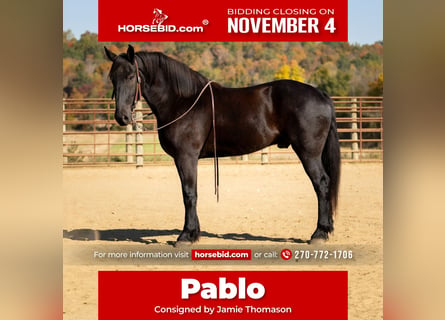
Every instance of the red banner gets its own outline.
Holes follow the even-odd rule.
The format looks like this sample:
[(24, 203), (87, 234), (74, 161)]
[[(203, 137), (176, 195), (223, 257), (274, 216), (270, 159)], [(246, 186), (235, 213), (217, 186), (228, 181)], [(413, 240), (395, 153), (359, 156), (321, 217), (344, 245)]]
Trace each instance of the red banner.
[(347, 271), (99, 271), (99, 320), (144, 319), (154, 320), (159, 319), (265, 319), (269, 320), (278, 319), (316, 319), (346, 320), (348, 316), (348, 278)]
[(123, 2), (119, 0), (99, 0), (99, 41), (347, 41), (348, 0), (306, 0), (302, 1), (278, 0), (271, 1), (259, 0), (253, 0), (241, 1), (237, 0), (213, 1), (180, 1), (166, 0), (162, 1), (140, 0), (134, 0), (130, 2)]

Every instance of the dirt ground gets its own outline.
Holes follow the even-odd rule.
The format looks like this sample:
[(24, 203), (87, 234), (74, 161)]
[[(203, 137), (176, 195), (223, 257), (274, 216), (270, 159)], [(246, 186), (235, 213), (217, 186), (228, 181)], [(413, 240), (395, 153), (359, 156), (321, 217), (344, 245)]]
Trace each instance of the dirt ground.
[[(160, 245), (170, 247), (177, 237), (183, 223), (183, 206), (179, 179), (173, 166), (149, 166), (138, 169), (131, 167), (103, 168), (64, 168), (64, 254), (68, 256), (73, 247), (80, 248), (98, 244), (111, 247), (117, 244)], [(379, 163), (343, 163), (338, 212), (335, 221), (335, 231), (328, 243), (337, 247), (366, 246), (373, 258), (357, 263), (338, 265), (251, 265), (247, 266), (223, 264), (219, 265), (98, 265), (64, 262), (64, 319), (97, 319), (97, 270), (230, 270), (349, 270), (349, 319), (383, 319), (383, 287), (383, 165)], [(316, 197), (308, 178), (299, 164), (273, 165), (233, 165), (225, 164), (220, 166), (220, 201), (216, 201), (213, 188), (213, 166), (205, 164), (198, 167), (198, 213), (203, 234), (198, 245), (279, 245), (283, 248), (294, 245), (309, 247), (305, 242), (316, 228), (317, 213)]]

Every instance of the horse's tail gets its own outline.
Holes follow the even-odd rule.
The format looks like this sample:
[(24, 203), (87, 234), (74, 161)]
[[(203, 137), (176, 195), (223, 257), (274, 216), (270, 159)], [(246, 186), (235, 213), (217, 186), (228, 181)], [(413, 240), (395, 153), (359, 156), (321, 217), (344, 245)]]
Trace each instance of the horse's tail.
[(335, 215), (337, 204), (339, 188), (340, 176), (340, 167), (341, 163), (340, 148), (339, 140), (337, 130), (336, 118), (335, 113), (335, 108), (331, 99), (329, 98), (330, 103), (332, 111), (331, 122), (330, 128), (324, 148), (322, 154), (322, 160), (323, 166), (330, 179), (329, 187), (330, 213), (331, 217)]

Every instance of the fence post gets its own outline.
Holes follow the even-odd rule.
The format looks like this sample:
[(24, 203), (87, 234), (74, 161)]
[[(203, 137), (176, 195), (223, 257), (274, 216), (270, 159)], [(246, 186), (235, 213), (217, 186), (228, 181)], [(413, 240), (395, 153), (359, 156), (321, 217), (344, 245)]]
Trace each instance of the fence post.
[(267, 164), (269, 161), (268, 152), (268, 148), (265, 148), (261, 150), (261, 164)]
[(358, 135), (357, 128), (358, 130), (357, 119), (357, 106), (356, 101), (357, 103), (357, 98), (352, 98), (352, 102), (353, 102), (351, 106), (352, 112), (351, 116), (352, 120), (351, 123), (351, 127), (353, 131), (351, 134), (351, 137), (353, 141), (352, 144), (352, 159), (355, 160), (359, 160), (359, 154), (357, 151), (359, 150), (358, 143)]
[[(66, 118), (65, 107), (65, 103), (63, 103), (63, 114), (62, 112), (63, 120), (63, 135), (66, 131), (66, 123), (65, 125)], [(63, 157), (63, 164), (67, 164), (68, 162), (68, 157)], [(65, 142), (65, 140), (66, 140), (64, 136), (63, 137), (63, 142)]]
[(138, 101), (135, 108), (136, 110), (135, 114), (136, 120), (136, 168), (143, 167), (143, 135), (142, 133), (143, 129), (143, 124), (142, 122), (143, 118), (143, 114), (141, 110), (142, 108), (142, 102)]
[(127, 162), (129, 163), (133, 163), (134, 159), (133, 158), (133, 145), (134, 141), (133, 132), (133, 128), (132, 124), (130, 124), (126, 126), (126, 144)]

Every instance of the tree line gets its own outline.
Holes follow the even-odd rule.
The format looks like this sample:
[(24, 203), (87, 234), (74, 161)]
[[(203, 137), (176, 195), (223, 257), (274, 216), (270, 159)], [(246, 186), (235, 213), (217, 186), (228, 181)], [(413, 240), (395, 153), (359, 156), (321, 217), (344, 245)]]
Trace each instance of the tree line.
[[(379, 96), (383, 95), (383, 42), (366, 45), (353, 44), (342, 42), (139, 42), (132, 44), (136, 50), (159, 51), (186, 64), (207, 77), (229, 87), (241, 87), (253, 85), (277, 79), (291, 79), (312, 84), (325, 91), (332, 96), (362, 96), (366, 95)], [(114, 52), (126, 52), (128, 43), (119, 42), (98, 42), (97, 33), (84, 32), (77, 40), (69, 29), (63, 32), (63, 78), (64, 96), (72, 98), (94, 98), (111, 97), (112, 85), (108, 77), (111, 62), (105, 57), (103, 47), (106, 46)]]

